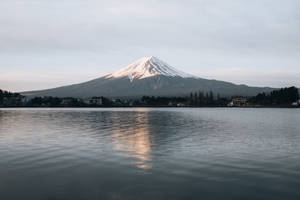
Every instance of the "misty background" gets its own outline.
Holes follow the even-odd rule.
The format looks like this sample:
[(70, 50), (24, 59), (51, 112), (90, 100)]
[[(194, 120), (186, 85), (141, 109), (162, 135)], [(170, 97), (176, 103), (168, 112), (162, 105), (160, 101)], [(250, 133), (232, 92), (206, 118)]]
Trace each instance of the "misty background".
[(178, 69), (204, 78), (215, 79), (256, 86), (286, 87), (294, 85), (300, 88), (300, 1), (296, 0), (225, 0), (191, 0), (187, 1), (173, 0), (122, 0), (109, 1), (93, 0), (0, 0), (0, 88), (15, 91), (42, 89), (82, 82), (108, 74), (135, 61), (141, 57), (153, 55), (157, 57)]

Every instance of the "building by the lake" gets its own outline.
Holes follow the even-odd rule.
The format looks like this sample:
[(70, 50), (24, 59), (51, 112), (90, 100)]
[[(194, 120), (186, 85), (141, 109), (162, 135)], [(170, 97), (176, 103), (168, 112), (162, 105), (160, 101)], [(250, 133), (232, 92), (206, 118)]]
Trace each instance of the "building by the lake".
[(228, 107), (239, 107), (246, 106), (247, 104), (247, 99), (242, 97), (238, 98), (233, 98), (232, 100), (228, 105)]

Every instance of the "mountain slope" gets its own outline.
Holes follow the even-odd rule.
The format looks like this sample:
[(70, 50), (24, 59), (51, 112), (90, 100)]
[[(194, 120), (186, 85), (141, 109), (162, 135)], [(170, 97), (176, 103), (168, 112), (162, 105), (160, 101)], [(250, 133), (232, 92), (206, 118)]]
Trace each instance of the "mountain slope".
[(255, 95), (260, 92), (267, 92), (272, 90), (272, 88), (249, 87), (245, 85), (236, 85), (228, 82), (203, 79), (180, 71), (172, 67), (156, 58), (151, 56), (152, 57), (145, 57), (124, 68), (100, 78), (79, 84), (72, 85), (45, 90), (28, 92), (21, 93), (28, 96), (36, 96), (81, 97), (103, 96), (110, 97), (137, 97), (145, 95), (162, 96), (180, 96), (187, 95), (191, 92), (201, 91), (205, 92), (212, 91), (224, 96), (239, 95), (250, 96)]

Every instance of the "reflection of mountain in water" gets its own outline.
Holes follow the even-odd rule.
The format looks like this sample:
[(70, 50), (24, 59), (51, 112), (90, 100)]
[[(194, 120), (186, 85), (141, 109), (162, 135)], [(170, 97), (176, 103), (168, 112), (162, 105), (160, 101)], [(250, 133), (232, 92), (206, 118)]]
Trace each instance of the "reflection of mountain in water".
[(148, 124), (148, 117), (147, 112), (141, 112), (143, 113), (137, 112), (139, 113), (135, 113), (135, 117), (132, 117), (135, 121), (130, 124), (132, 125), (125, 129), (118, 126), (114, 127), (113, 136), (113, 141), (115, 145), (116, 150), (121, 152), (122, 155), (127, 157), (137, 159), (136, 165), (140, 168), (147, 169), (152, 168), (150, 161), (152, 160), (151, 155), (151, 143)]

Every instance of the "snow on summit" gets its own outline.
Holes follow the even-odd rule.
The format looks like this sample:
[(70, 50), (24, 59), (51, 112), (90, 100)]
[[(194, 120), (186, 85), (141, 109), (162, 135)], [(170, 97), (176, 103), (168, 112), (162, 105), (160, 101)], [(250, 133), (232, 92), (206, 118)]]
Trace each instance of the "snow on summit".
[(159, 75), (163, 75), (167, 76), (176, 77), (188, 78), (191, 77), (195, 78), (195, 76), (182, 72), (172, 67), (166, 63), (153, 56), (148, 56), (150, 57), (144, 57), (133, 63), (119, 70), (114, 73), (105, 76), (105, 78), (117, 78), (128, 77), (131, 81), (134, 79), (141, 79)]

